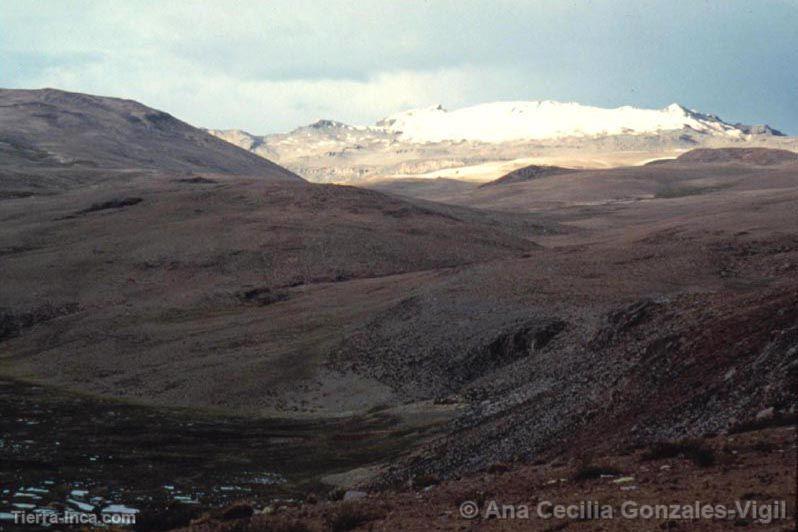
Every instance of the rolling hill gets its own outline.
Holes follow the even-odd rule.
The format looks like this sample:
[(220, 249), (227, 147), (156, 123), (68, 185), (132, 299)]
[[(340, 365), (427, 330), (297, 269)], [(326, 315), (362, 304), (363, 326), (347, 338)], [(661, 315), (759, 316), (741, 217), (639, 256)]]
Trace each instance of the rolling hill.
[[(655, 165), (536, 173), (482, 187), (465, 187), (442, 181), (421, 191), (438, 202), (347, 186), (308, 183), (271, 163), (215, 139), (206, 142), (215, 148), (199, 159), (206, 138), (182, 122), (132, 102), (44, 91), (6, 93), (6, 108), (20, 123), (2, 122), (5, 154), (0, 182), (0, 376), (93, 398), (273, 420), (309, 420), (322, 426), (330, 420), (378, 420), (412, 439), (386, 462), (358, 463), (353, 470), (335, 471), (339, 483), (372, 487), (406, 486), (421, 478), (452, 479), (508, 462), (530, 463), (544, 456), (573, 460), (590, 451), (614, 456), (658, 442), (711, 437), (764, 418), (791, 419), (798, 408), (798, 291), (798, 165), (782, 152), (703, 151)], [(774, 452), (772, 463), (787, 462)]]

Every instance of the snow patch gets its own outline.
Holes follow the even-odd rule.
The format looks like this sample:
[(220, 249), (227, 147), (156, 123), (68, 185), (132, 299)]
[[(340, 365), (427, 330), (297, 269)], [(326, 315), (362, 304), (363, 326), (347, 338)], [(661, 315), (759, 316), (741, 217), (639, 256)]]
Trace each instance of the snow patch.
[(573, 137), (652, 133), (669, 130), (678, 130), (688, 128), (700, 133), (738, 136), (742, 134), (741, 130), (715, 116), (692, 111), (676, 103), (661, 109), (644, 109), (627, 106), (611, 109), (587, 106), (576, 103), (565, 103), (553, 101), (516, 101), (487, 103), (450, 111), (438, 106), (411, 110), (391, 115), (377, 123), (377, 128), (396, 134), (403, 140), (414, 142), (437, 142), (449, 140), (468, 140), (494, 143), (518, 140), (532, 140)]

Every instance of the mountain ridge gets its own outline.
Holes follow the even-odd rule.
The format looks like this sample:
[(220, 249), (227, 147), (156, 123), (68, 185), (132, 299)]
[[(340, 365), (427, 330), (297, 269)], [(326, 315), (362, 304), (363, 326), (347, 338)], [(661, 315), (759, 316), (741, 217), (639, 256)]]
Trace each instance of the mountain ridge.
[[(319, 129), (340, 129), (390, 133), (415, 142), (438, 142), (448, 140), (472, 140), (486, 142), (502, 142), (514, 140), (538, 140), (585, 135), (609, 135), (633, 132), (646, 133), (681, 129), (686, 126), (703, 133), (730, 133), (744, 135), (761, 135), (788, 136), (768, 124), (746, 124), (739, 122), (727, 122), (715, 114), (701, 112), (678, 103), (673, 103), (661, 109), (653, 109), (626, 105), (614, 108), (585, 105), (573, 101), (563, 102), (552, 100), (530, 100), (526, 101), (496, 101), (448, 110), (441, 104), (396, 112), (376, 121), (373, 125), (359, 125), (328, 118), (321, 118), (310, 124), (298, 127), (288, 132), (259, 135), (240, 129), (209, 129), (208, 131), (223, 133), (238, 133), (253, 137), (266, 137), (300, 132), (308, 128)], [(561, 129), (539, 132), (533, 135), (525, 135), (517, 131), (509, 136), (485, 136), (485, 119), (503, 119), (502, 114), (531, 115), (527, 118), (533, 120), (540, 117), (534, 115), (535, 110), (547, 113), (570, 112), (576, 115), (567, 118), (573, 122), (585, 121), (593, 115), (599, 114), (606, 118), (614, 115), (625, 115), (649, 118), (653, 123), (628, 124), (635, 127), (621, 127), (617, 130), (581, 128)], [(417, 135), (408, 135), (406, 129), (420, 127), (410, 119), (451, 117), (455, 115), (463, 115), (468, 118), (478, 118), (483, 120), (476, 124), (484, 133), (464, 136), (454, 132), (448, 135), (423, 132)]]
[[(724, 121), (716, 115), (703, 113), (675, 103), (661, 109), (648, 109), (629, 106), (610, 108), (583, 105), (575, 102), (541, 101), (526, 101), (490, 102), (448, 111), (442, 105), (396, 113), (376, 123), (412, 142), (436, 142), (446, 140), (472, 140), (486, 142), (503, 142), (517, 140), (539, 140), (581, 136), (647, 133), (688, 128), (704, 134), (743, 135), (757, 126), (735, 125)], [(760, 130), (768, 129), (779, 133), (764, 124)]]
[(768, 125), (747, 125), (723, 120), (715, 115), (692, 110), (679, 104), (672, 104), (662, 109), (641, 109), (629, 106), (610, 109), (547, 100), (527, 102), (494, 102), (448, 111), (440, 105), (394, 113), (370, 126), (352, 125), (327, 118), (286, 132), (259, 136), (242, 130), (208, 130), (211, 134), (280, 163), (311, 181), (356, 184), (366, 184), (385, 179), (438, 178), (483, 182), (494, 180), (516, 169), (530, 165), (599, 168), (644, 164), (652, 160), (675, 157), (693, 148), (762, 147), (798, 150), (798, 139), (787, 136)]

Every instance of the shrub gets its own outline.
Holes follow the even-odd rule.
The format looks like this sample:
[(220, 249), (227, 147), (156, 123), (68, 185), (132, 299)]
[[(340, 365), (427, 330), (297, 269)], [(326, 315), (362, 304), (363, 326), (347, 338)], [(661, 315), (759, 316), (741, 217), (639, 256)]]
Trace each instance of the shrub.
[(413, 477), (412, 482), (413, 487), (418, 488), (423, 488), (435, 485), (440, 483), (440, 479), (434, 475), (430, 474), (421, 474)]
[(326, 523), (332, 532), (343, 532), (348, 531), (380, 518), (381, 516), (370, 510), (360, 505), (353, 503), (345, 503), (338, 506), (326, 519)]
[(327, 497), (329, 501), (342, 501), (346, 491), (342, 488), (338, 487), (339, 488), (335, 488), (328, 492)]
[(586, 480), (590, 480), (599, 478), (603, 475), (611, 475), (615, 476), (620, 474), (622, 472), (616, 468), (610, 466), (596, 465), (588, 463), (583, 463), (573, 476), (573, 480), (579, 481)]
[(710, 467), (715, 464), (716, 459), (714, 450), (706, 446), (700, 440), (689, 440), (685, 440), (666, 442), (662, 442), (652, 445), (649, 450), (642, 455), (642, 459), (646, 461), (678, 457), (683, 456), (691, 460), (700, 467)]

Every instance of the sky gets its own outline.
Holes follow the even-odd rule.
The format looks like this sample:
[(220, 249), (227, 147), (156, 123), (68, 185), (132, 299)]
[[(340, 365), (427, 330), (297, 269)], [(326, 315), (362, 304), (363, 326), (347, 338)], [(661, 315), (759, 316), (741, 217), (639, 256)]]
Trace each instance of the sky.
[(324, 117), (354, 124), (368, 124), (397, 111), (440, 104), (449, 109), (496, 100), (556, 100), (608, 107), (627, 105), (660, 109), (674, 102), (736, 122), (769, 124), (790, 134), (798, 134), (798, 0), (571, 0), (531, 1), (364, 0), (156, 1), (119, 0), (3, 0), (0, 10), (0, 88), (53, 88), (135, 99), (201, 127), (243, 129), (257, 134), (286, 131)]

